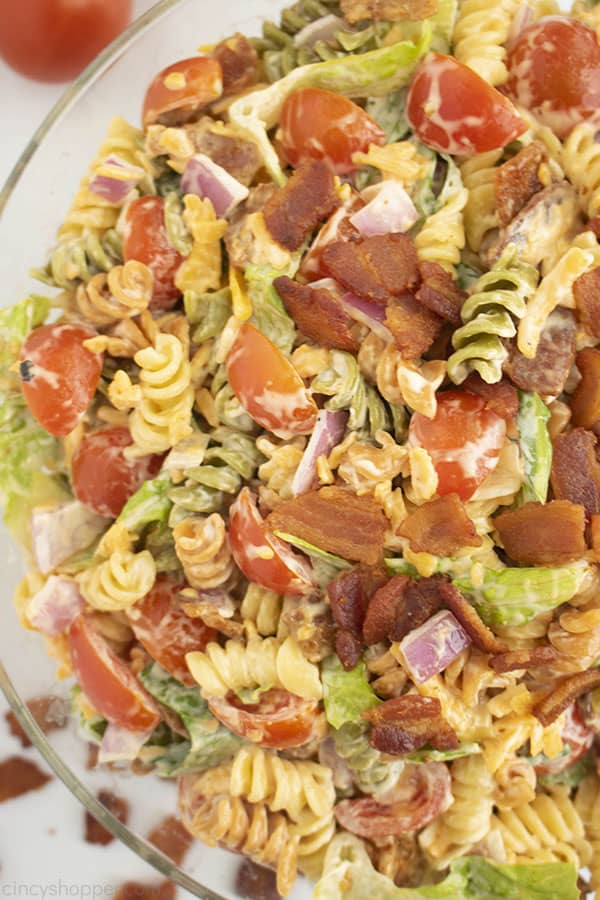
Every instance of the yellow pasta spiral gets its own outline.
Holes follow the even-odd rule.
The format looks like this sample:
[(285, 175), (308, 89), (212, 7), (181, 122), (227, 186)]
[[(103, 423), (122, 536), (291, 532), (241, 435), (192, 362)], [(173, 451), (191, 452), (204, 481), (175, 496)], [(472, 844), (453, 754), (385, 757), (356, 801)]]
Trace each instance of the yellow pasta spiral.
[(121, 320), (135, 316), (149, 307), (153, 292), (153, 274), (147, 266), (134, 260), (130, 260), (123, 265), (116, 266), (107, 273), (100, 273), (92, 277), (88, 283), (79, 285), (76, 294), (76, 301), (79, 311), (86, 320), (97, 326), (109, 326)]
[(505, 45), (514, 15), (519, 4), (518, 0), (501, 0), (493, 5), (486, 0), (463, 0), (459, 8), (459, 15), (453, 33), (454, 54), (457, 60), (471, 68), (492, 85), (498, 85), (506, 81), (508, 74), (505, 63), (506, 55)]
[(436, 263), (443, 267), (450, 275), (455, 276), (455, 267), (461, 260), (461, 251), (465, 245), (465, 231), (463, 221), (463, 210), (467, 203), (469, 195), (467, 189), (463, 187), (454, 194), (442, 205), (440, 209), (427, 218), (415, 239), (418, 256), (422, 260)]
[(183, 219), (193, 239), (192, 252), (181, 265), (176, 275), (175, 284), (183, 292), (189, 290), (199, 293), (218, 289), (221, 284), (221, 273), (222, 265), (221, 240), (227, 229), (227, 222), (217, 219), (213, 205), (209, 199), (201, 200), (197, 195), (185, 195)]
[(84, 571), (78, 579), (82, 595), (88, 604), (98, 610), (112, 612), (128, 609), (145, 596), (152, 589), (156, 576), (156, 568), (154, 560), (150, 552), (146, 550), (139, 553), (133, 553), (129, 551), (116, 551), (106, 560)]
[(408, 405), (412, 409), (430, 418), (434, 418), (437, 408), (436, 391), (446, 376), (446, 361), (436, 360), (424, 362), (407, 362), (391, 343), (381, 354), (376, 370), (377, 386), (382, 396), (391, 403)]
[(240, 612), (244, 622), (251, 622), (261, 636), (275, 635), (278, 629), (282, 606), (282, 597), (276, 593), (254, 583), (250, 583), (247, 588), (241, 605)]
[(584, 122), (575, 127), (565, 142), (563, 152), (563, 164), (566, 175), (578, 192), (581, 202), (589, 217), (597, 216), (600, 206), (600, 145), (595, 141), (596, 129), (588, 123)]
[(187, 581), (195, 588), (208, 589), (217, 587), (225, 583), (230, 577), (234, 569), (234, 565), (229, 546), (224, 520), (217, 512), (207, 517), (191, 517), (182, 519), (173, 530), (176, 553), (182, 564)]
[(464, 212), (464, 220), (466, 239), (471, 250), (478, 254), (485, 236), (490, 231), (500, 226), (496, 207), (495, 180), (495, 169), (502, 156), (502, 150), (494, 150), (485, 153), (479, 154), (463, 162), (461, 166), (461, 173), (464, 185), (468, 192), (468, 197)]

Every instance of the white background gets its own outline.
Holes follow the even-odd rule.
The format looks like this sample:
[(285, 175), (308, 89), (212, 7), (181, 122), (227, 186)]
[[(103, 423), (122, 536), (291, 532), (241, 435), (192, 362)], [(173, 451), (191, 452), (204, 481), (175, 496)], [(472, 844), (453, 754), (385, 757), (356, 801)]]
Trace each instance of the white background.
[[(41, 791), (32, 792), (0, 806), (0, 898), (54, 897), (59, 898), (99, 898), (112, 896), (117, 886), (128, 880), (151, 884), (160, 883), (162, 876), (116, 840), (106, 847), (86, 844), (83, 839), (85, 810), (55, 776)], [(0, 60), (0, 92), (3, 124), (0, 139), (0, 184), (4, 182), (30, 137), (63, 91), (65, 85), (47, 85), (35, 83), (17, 75)], [(34, 748), (22, 752), (20, 742), (9, 735), (4, 716), (8, 706), (0, 692), (0, 761), (13, 754), (23, 753), (47, 770)], [(153, 5), (152, 0), (134, 0), (134, 15), (140, 15)], [(177, 900), (192, 897), (188, 892), (178, 888)]]

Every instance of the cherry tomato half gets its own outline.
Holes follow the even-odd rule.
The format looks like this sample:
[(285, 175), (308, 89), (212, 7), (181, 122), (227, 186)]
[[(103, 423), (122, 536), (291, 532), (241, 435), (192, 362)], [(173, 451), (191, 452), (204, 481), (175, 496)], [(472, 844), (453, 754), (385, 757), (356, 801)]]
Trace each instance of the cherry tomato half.
[(103, 639), (82, 615), (75, 619), (68, 632), (68, 639), (71, 661), (78, 681), (85, 695), (100, 714), (111, 722), (128, 730), (137, 731), (151, 730), (160, 720), (160, 713), (155, 703), (123, 661), (118, 658)]
[(154, 477), (160, 469), (163, 457), (159, 455), (151, 455), (135, 459), (127, 459), (122, 450), (133, 442), (128, 429), (115, 427), (92, 433), (84, 439), (74, 454), (71, 469), (74, 493), (79, 500), (102, 516), (116, 518), (127, 501), (145, 481)]
[(167, 125), (182, 125), (191, 118), (204, 106), (218, 98), (223, 90), (223, 77), (221, 65), (216, 58), (198, 56), (182, 60), (167, 67), (157, 74), (147, 89), (143, 104), (142, 121), (145, 128), (158, 122)]
[(32, 331), (23, 343), (20, 354), (20, 376), (24, 398), (34, 418), (52, 435), (64, 436), (74, 429), (85, 413), (93, 399), (103, 366), (103, 354), (93, 353), (82, 346), (83, 342), (95, 336), (95, 332), (86, 326), (71, 324), (52, 324), (42, 326)]
[(315, 426), (318, 410), (310, 394), (293, 366), (275, 345), (263, 334), (251, 324), (245, 323), (240, 329), (226, 360), (228, 380), (234, 393), (248, 414), (261, 426), (284, 438), (296, 434), (309, 434)]
[(27, 0), (21, 3), (8, 0), (1, 5), (0, 54), (10, 66), (28, 77), (41, 81), (58, 82), (72, 79), (111, 41), (125, 28), (131, 18), (132, 0), (81, 0), (77, 3), (70, 0)]
[(310, 592), (315, 586), (311, 568), (307, 561), (293, 552), (285, 543), (268, 532), (257, 508), (253, 494), (245, 486), (230, 509), (229, 539), (234, 560), (243, 573), (249, 580), (278, 593), (301, 595)]
[(600, 106), (600, 46), (594, 32), (579, 21), (565, 16), (554, 16), (543, 18), (523, 30), (508, 54), (509, 78), (505, 87), (510, 97), (530, 110), (562, 139), (566, 138), (574, 126), (597, 113)]
[(386, 139), (385, 132), (362, 108), (347, 98), (333, 92), (317, 88), (302, 88), (292, 93), (284, 102), (280, 116), (280, 140), (283, 151), (288, 161), (296, 167), (305, 159), (323, 159), (329, 162), (337, 174), (352, 172), (356, 167), (352, 160), (352, 155), (357, 152), (366, 152), (371, 144), (383, 145)]
[(408, 94), (406, 110), (407, 119), (421, 141), (436, 150), (450, 154), (470, 156), (505, 146), (525, 131), (528, 126), (517, 114), (511, 102), (472, 70), (453, 58), (437, 53), (430, 53), (420, 65), (413, 78)]
[(314, 735), (315, 728), (322, 719), (318, 714), (318, 702), (305, 700), (282, 689), (272, 689), (261, 694), (257, 704), (244, 704), (231, 692), (226, 698), (214, 697), (208, 700), (209, 709), (218, 720), (234, 733), (256, 744), (273, 749), (283, 749), (299, 746), (308, 742)]
[(464, 391), (454, 390), (438, 395), (437, 411), (433, 420), (414, 412), (409, 429), (409, 444), (427, 449), (439, 478), (438, 492), (440, 496), (456, 492), (463, 502), (468, 500), (482, 482), (496, 467), (506, 433), (506, 421), (487, 407), (484, 399)]
[(572, 704), (566, 711), (565, 722), (561, 735), (565, 748), (568, 752), (559, 754), (556, 758), (537, 763), (535, 767), (537, 774), (557, 774), (568, 768), (580, 759), (591, 747), (594, 741), (595, 734), (592, 728), (585, 723), (576, 704)]
[(125, 262), (132, 259), (144, 263), (151, 269), (154, 279), (153, 297), (150, 306), (152, 310), (169, 310), (178, 300), (180, 293), (175, 284), (175, 277), (183, 258), (170, 242), (165, 225), (164, 212), (164, 201), (162, 197), (154, 196), (145, 196), (136, 199), (128, 206), (125, 217), (125, 231), (123, 243), (123, 256)]
[(203, 651), (209, 642), (216, 640), (217, 634), (215, 630), (207, 626), (201, 619), (188, 617), (178, 605), (177, 595), (186, 585), (179, 584), (166, 576), (159, 576), (152, 589), (144, 599), (129, 610), (128, 616), (136, 638), (154, 659), (175, 678), (187, 685), (194, 685), (195, 681), (190, 674), (185, 661), (186, 652)]

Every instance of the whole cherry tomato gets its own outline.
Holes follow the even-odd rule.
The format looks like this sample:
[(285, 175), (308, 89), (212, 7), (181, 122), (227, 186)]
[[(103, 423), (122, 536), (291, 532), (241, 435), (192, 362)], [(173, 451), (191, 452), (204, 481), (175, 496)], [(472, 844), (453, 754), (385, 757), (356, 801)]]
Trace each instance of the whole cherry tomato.
[(209, 707), (214, 716), (232, 732), (254, 743), (273, 749), (283, 749), (303, 745), (311, 739), (322, 720), (318, 713), (318, 702), (308, 701), (281, 689), (272, 689), (261, 694), (257, 704), (244, 704), (231, 692), (226, 698), (214, 697), (208, 700)]
[(153, 297), (150, 305), (150, 309), (163, 310), (170, 309), (178, 300), (180, 292), (175, 285), (175, 277), (183, 258), (171, 243), (167, 233), (164, 216), (164, 201), (162, 197), (154, 196), (145, 196), (134, 199), (127, 208), (125, 216), (125, 231), (123, 243), (123, 261), (136, 260), (145, 264), (151, 269), (154, 279)]
[(223, 75), (221, 65), (215, 58), (198, 56), (182, 60), (172, 64), (157, 74), (147, 89), (143, 104), (142, 119), (144, 127), (157, 123), (174, 126), (185, 123), (203, 107), (219, 97), (223, 89)]

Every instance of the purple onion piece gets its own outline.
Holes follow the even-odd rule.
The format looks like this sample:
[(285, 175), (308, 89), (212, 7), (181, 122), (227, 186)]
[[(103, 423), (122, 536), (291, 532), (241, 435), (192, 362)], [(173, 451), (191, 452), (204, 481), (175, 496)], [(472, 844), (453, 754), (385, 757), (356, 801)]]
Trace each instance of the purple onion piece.
[(236, 179), (225, 169), (217, 164), (205, 154), (197, 154), (188, 161), (181, 180), (181, 187), (184, 194), (195, 194), (212, 202), (217, 217), (222, 218), (229, 214), (234, 208), (248, 196), (249, 190)]
[(348, 412), (343, 410), (336, 411), (322, 410), (318, 413), (314, 429), (292, 482), (292, 493), (296, 496), (310, 490), (316, 481), (317, 461), (321, 455), (327, 455), (343, 438), (348, 418)]
[(405, 636), (399, 645), (411, 678), (415, 683), (420, 684), (442, 671), (464, 650), (471, 644), (471, 639), (452, 613), (447, 610), (442, 610), (434, 615), (425, 623)]
[(138, 755), (140, 750), (152, 733), (153, 729), (141, 732), (128, 730), (113, 723), (109, 723), (103, 735), (98, 754), (98, 762), (102, 763), (122, 761), (133, 761)]
[(350, 293), (345, 293), (340, 298), (343, 307), (352, 318), (366, 326), (383, 340), (388, 343), (393, 341), (393, 336), (387, 327), (383, 324), (386, 314), (386, 307), (382, 305), (376, 304)]
[(66, 630), (73, 621), (83, 610), (85, 605), (80, 593), (76, 582), (61, 576), (51, 575), (41, 589), (30, 599), (26, 612), (27, 619), (33, 628), (42, 633), (49, 636), (55, 636)]
[(293, 41), (295, 47), (301, 47), (306, 45), (313, 46), (318, 41), (327, 41), (334, 37), (337, 30), (347, 30), (347, 24), (344, 19), (333, 14), (329, 14), (309, 23), (296, 34)]
[(115, 178), (105, 175), (96, 175), (89, 181), (89, 191), (117, 205), (122, 204), (129, 193), (138, 183), (144, 175), (143, 169), (137, 167), (133, 167), (116, 155), (109, 155), (101, 164), (124, 169), (132, 175), (126, 179)]
[(350, 221), (363, 237), (393, 233), (403, 233), (409, 230), (418, 219), (418, 212), (406, 190), (396, 181), (388, 180), (366, 189), (361, 196), (367, 201), (365, 206), (351, 216)]

